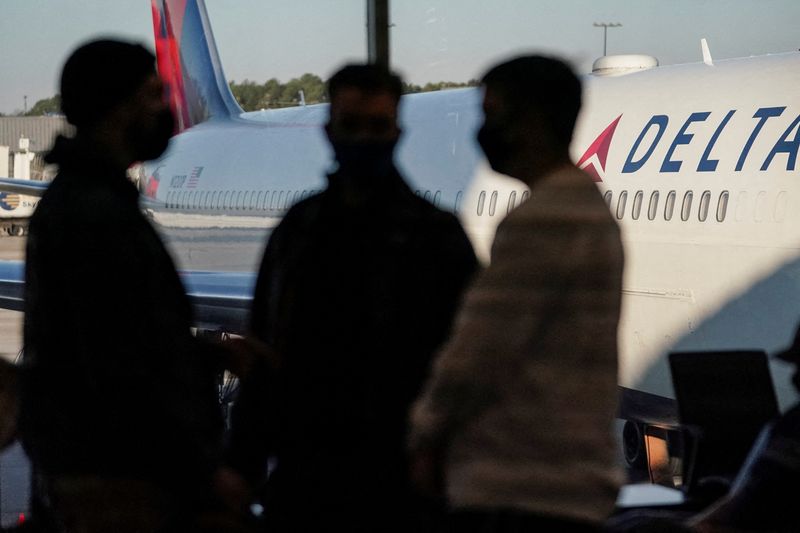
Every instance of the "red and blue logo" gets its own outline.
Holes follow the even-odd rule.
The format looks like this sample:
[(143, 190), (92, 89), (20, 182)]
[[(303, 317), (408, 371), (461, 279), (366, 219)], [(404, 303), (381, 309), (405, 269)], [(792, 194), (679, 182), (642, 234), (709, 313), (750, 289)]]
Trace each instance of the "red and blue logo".
[(594, 182), (602, 182), (605, 175), (605, 171), (608, 153), (613, 136), (617, 126), (622, 116), (622, 114), (609, 124), (590, 146), (579, 160), (577, 166), (592, 177)]

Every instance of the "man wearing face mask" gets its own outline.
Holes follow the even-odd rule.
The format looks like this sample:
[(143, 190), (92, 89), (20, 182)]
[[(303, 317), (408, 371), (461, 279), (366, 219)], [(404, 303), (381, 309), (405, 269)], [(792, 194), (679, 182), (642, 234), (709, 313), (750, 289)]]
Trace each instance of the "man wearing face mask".
[(614, 508), (619, 480), (612, 427), (617, 405), (617, 327), (620, 310), (623, 255), (619, 231), (591, 177), (574, 167), (568, 151), (581, 101), (581, 83), (564, 63), (550, 58), (531, 56), (511, 60), (492, 69), (483, 77), (485, 122), (477, 138), (492, 168), (520, 180), (531, 188), (531, 196), (498, 225), (490, 265), (470, 288), (455, 323), (454, 333), (438, 356), (425, 390), (413, 408), (409, 445), (414, 457), (414, 479), (422, 488), (437, 490), (435, 472), (444, 471), (446, 495), (452, 510), (451, 531), (595, 531)]
[(168, 252), (139, 208), (137, 188), (126, 178), (126, 169), (135, 162), (157, 158), (166, 148), (175, 125), (155, 69), (155, 56), (141, 46), (103, 39), (80, 46), (66, 61), (61, 76), (61, 105), (66, 118), (75, 128), (74, 137), (59, 137), (47, 160), (58, 165), (60, 171), (42, 198), (30, 223), (26, 262), (25, 313), (20, 429), (25, 447), (39, 475), (40, 495), (48, 499), (63, 527), (70, 531), (156, 531), (212, 503), (212, 482), (221, 463), (222, 422), (217, 399), (218, 352), (191, 336), (191, 308)]
[[(401, 79), (380, 66), (350, 64), (329, 79), (330, 115), (325, 131), (335, 153), (337, 167), (325, 191), (293, 206), (269, 239), (259, 274), (252, 310), (252, 335), (269, 345), (281, 359), (274, 386), (244, 383), (234, 422), (234, 463), (254, 483), (258, 483), (267, 454), (275, 457), (278, 463), (268, 482), (270, 497), (266, 505), (271, 531), (324, 531), (342, 527), (348, 531), (421, 530), (408, 486), (405, 447), (407, 410), (425, 376), (432, 353), (445, 338), (461, 292), (477, 265), (470, 243), (456, 218), (414, 195), (396, 169), (392, 158), (399, 135), (397, 113), (401, 92)], [(250, 407), (251, 416), (242, 416), (248, 408), (248, 389), (269, 393), (262, 412)], [(254, 436), (256, 425), (265, 430)]]

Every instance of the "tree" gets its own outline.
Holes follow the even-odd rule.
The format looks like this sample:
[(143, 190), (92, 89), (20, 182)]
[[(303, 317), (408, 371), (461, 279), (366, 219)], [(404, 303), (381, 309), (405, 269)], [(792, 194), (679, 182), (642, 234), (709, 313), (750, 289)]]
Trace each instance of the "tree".
[(55, 96), (37, 101), (34, 105), (24, 116), (39, 116), (56, 114), (60, 113), (60, 95), (55, 95)]

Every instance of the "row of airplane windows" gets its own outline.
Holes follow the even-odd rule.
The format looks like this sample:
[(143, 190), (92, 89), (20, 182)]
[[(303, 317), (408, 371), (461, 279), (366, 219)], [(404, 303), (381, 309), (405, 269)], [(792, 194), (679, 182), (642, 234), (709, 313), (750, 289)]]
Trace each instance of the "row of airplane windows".
[(185, 191), (168, 191), (166, 200), (167, 208), (177, 209), (216, 210), (220, 209), (227, 210), (280, 210), (287, 209), (295, 203), (319, 192), (318, 190), (286, 191)]
[[(235, 210), (282, 210), (287, 209), (295, 203), (319, 192), (315, 190), (287, 191), (195, 191), (182, 190), (184, 191), (168, 191), (166, 200), (167, 208), (180, 209), (208, 210), (212, 209)], [(416, 190), (415, 194), (438, 206), (442, 195), (441, 191), (424, 191)], [(462, 193), (458, 192), (459, 201)]]
[[(246, 211), (285, 210), (295, 203), (319, 192), (315, 190), (289, 191), (205, 191), (177, 190), (167, 192), (166, 207), (172, 209), (211, 210), (242, 210)], [(482, 191), (479, 195), (475, 211), (478, 216), (496, 216), (499, 197), (499, 191)], [(441, 203), (442, 191), (416, 190), (414, 193), (437, 206)], [(510, 213), (518, 204), (518, 191), (512, 191), (509, 195), (507, 204), (506, 213)], [(463, 191), (459, 191), (456, 196), (454, 207), (454, 212), (459, 213), (463, 197)], [(530, 191), (524, 191), (519, 197), (519, 204), (530, 196)]]
[[(654, 221), (661, 212), (664, 220), (668, 221), (672, 220), (675, 213), (678, 196), (676, 190), (672, 190), (667, 193), (663, 208), (663, 212), (659, 210), (660, 191), (653, 191), (650, 195), (646, 213), (647, 220)], [(608, 189), (604, 194), (605, 202), (615, 215), (617, 219), (621, 220), (626, 217), (629, 193), (622, 190), (617, 197), (616, 207), (612, 206), (614, 193)], [(697, 219), (701, 222), (705, 222), (709, 217), (712, 201), (712, 193), (708, 189), (701, 193), (696, 213)], [(726, 190), (717, 195), (715, 218), (717, 222), (723, 222), (727, 215), (730, 193)], [(680, 208), (678, 213), (682, 221), (688, 221), (692, 216), (692, 210), (694, 198), (694, 191), (686, 191), (682, 198)], [(634, 193), (629, 217), (634, 220), (639, 220), (642, 215), (644, 200), (644, 191), (639, 190)]]

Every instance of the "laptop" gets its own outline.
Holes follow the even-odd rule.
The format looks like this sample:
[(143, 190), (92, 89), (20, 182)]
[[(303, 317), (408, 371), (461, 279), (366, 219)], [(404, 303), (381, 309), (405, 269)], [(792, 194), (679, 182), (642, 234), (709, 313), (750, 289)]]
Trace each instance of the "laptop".
[(745, 459), (756, 438), (767, 422), (778, 416), (779, 411), (765, 351), (744, 351), (679, 352), (670, 354), (669, 359), (680, 423), (684, 431), (683, 489), (690, 493), (703, 481), (714, 480), (724, 483), (732, 481)]

